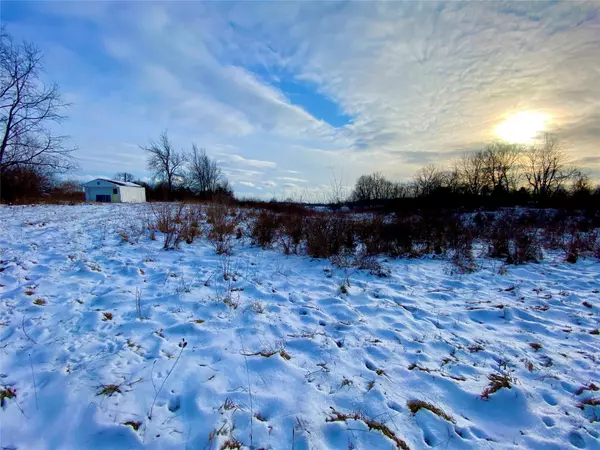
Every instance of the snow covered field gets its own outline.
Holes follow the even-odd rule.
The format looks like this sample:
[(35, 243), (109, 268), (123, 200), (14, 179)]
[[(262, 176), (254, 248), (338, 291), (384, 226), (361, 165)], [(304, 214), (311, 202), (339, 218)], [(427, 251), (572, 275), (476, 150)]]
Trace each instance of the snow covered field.
[(570, 265), (548, 256), (541, 264), (512, 267), (499, 273), (499, 262), (478, 258), (481, 270), (469, 275), (452, 275), (446, 261), (429, 259), (383, 261), (391, 276), (380, 279), (364, 271), (332, 267), (331, 262), (253, 248), (246, 239), (236, 240), (232, 256), (218, 255), (204, 237), (173, 251), (162, 250), (162, 238), (140, 233), (149, 205), (106, 205), (2, 207), (0, 214), (0, 448), (37, 449), (367, 449), (600, 448), (600, 263), (590, 259)]

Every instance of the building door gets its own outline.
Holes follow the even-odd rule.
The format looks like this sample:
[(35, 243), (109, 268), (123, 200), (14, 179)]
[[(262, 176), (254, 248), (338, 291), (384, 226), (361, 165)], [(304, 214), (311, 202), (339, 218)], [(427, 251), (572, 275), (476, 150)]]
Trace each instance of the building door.
[(96, 194), (96, 202), (103, 202), (110, 203), (111, 201), (111, 196), (109, 195), (102, 195), (98, 194), (97, 196)]

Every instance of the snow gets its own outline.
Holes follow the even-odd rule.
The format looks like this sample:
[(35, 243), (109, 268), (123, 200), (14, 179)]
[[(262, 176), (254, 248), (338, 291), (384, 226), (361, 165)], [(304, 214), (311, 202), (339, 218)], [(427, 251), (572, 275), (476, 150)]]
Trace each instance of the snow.
[[(74, 206), (3, 207), (0, 212), (0, 389), (14, 388), (15, 398), (5, 398), (0, 414), (0, 447), (23, 449), (198, 449), (242, 448), (303, 449), (397, 449), (387, 430), (412, 449), (533, 448), (537, 449), (600, 448), (600, 406), (579, 406), (583, 399), (600, 398), (591, 384), (600, 385), (600, 335), (591, 333), (600, 327), (598, 262), (584, 259), (571, 266), (548, 254), (544, 262), (500, 271), (498, 261), (478, 258), (481, 270), (469, 275), (455, 275), (443, 259), (384, 260), (391, 276), (381, 279), (367, 272), (333, 267), (330, 262), (251, 247), (245, 239), (236, 240), (232, 256), (218, 255), (204, 237), (173, 251), (163, 251), (160, 234), (154, 241), (142, 229), (149, 204), (91, 204)], [(510, 375), (512, 385), (482, 398), (491, 374)], [(407, 400), (426, 400), (449, 416), (455, 424), (424, 408), (412, 415)], [(138, 317), (135, 295), (139, 295), (142, 319)]]
[(128, 182), (116, 180), (114, 180), (106, 178), (98, 178), (85, 183), (83, 184), (85, 185), (90, 184), (92, 186), (95, 181), (100, 180), (105, 181), (116, 185), (130, 187), (135, 187), (140, 188), (144, 187), (140, 185), (132, 182)]

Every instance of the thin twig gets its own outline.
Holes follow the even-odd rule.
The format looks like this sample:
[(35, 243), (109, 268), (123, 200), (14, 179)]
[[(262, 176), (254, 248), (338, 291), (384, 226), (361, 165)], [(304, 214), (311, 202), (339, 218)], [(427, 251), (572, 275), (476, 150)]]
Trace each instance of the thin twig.
[(39, 406), (38, 399), (37, 389), (34, 372), (33, 365), (31, 360), (31, 356), (32, 355), (28, 354), (30, 363), (31, 370), (33, 381), (34, 389), (35, 393), (36, 405), (36, 410), (39, 410)]
[(155, 363), (156, 365), (157, 360), (155, 359), (152, 366), (151, 371), (151, 381), (154, 389), (155, 395), (157, 392), (156, 385), (155, 385), (153, 377), (153, 370)]
[(143, 319), (141, 309), (141, 299), (142, 291), (136, 287), (135, 299), (136, 301), (136, 309), (138, 317), (140, 320)]
[(152, 417), (153, 407), (154, 407), (156, 400), (159, 394), (170, 375), (174, 369), (182, 354), (183, 350), (187, 345), (187, 342), (183, 338), (180, 344), (181, 349), (178, 356), (173, 365), (167, 374), (154, 398), (151, 408), (149, 412), (148, 417), (151, 421)]
[(23, 315), (22, 322), (22, 330), (25, 336), (35, 344), (37, 345), (37, 342), (28, 335), (25, 328), (25, 315)]
[(253, 410), (253, 404), (251, 388), (248, 363), (247, 357), (241, 336), (240, 335), (240, 340), (243, 352), (242, 355), (244, 356), (247, 375), (248, 389), (249, 394), (250, 410), (251, 414), (250, 415), (250, 436), (251, 448), (253, 448), (253, 419), (254, 415)]

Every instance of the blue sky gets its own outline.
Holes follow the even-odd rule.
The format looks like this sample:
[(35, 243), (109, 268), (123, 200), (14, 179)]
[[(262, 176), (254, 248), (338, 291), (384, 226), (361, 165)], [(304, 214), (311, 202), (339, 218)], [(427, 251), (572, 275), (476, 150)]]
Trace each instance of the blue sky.
[(539, 111), (552, 116), (551, 131), (557, 132), (574, 158), (597, 175), (600, 164), (600, 16), (598, 2), (446, 3), (422, 2), (206, 2), (1, 2), (2, 22), (16, 38), (32, 41), (45, 52), (46, 79), (57, 82), (72, 107), (63, 128), (77, 146), (81, 169), (76, 175), (80, 180), (125, 170), (146, 178), (145, 154), (138, 148), (166, 128), (177, 147), (190, 148), (193, 141), (220, 161), (236, 189), (242, 195), (318, 198), (335, 177), (351, 185), (360, 174), (379, 170), (393, 179), (408, 179), (423, 163), (449, 163), (458, 153), (479, 148), (494, 138), (494, 128), (509, 116), (524, 111)]

